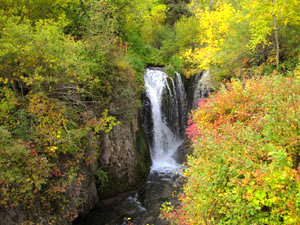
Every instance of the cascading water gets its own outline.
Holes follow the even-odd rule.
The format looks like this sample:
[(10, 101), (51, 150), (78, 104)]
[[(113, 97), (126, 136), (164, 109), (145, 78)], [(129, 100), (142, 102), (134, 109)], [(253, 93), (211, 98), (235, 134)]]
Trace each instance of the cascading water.
[(185, 89), (181, 76), (178, 72), (175, 72), (176, 76), (176, 83), (177, 87), (176, 90), (178, 94), (179, 103), (178, 107), (179, 111), (179, 114), (178, 121), (180, 121), (179, 133), (180, 137), (183, 137), (185, 133), (185, 131), (187, 120), (187, 98)]
[(211, 83), (209, 70), (202, 72), (202, 74), (197, 75), (194, 89), (194, 93), (193, 108), (196, 108), (200, 100), (207, 97), (210, 93), (211, 89)]
[[(168, 126), (168, 122), (178, 123), (178, 119), (180, 118), (180, 114), (183, 114), (183, 110), (178, 108), (180, 103), (180, 108), (186, 107), (184, 105), (185, 100), (183, 95), (184, 89), (181, 79), (180, 75), (178, 73), (176, 82), (181, 84), (174, 85), (174, 80), (171, 80), (173, 85), (173, 94), (168, 83), (168, 76), (163, 72), (157, 69), (147, 69), (144, 77), (146, 90), (146, 94), (149, 99), (151, 103), (151, 107), (153, 126), (153, 142), (151, 146), (152, 171), (167, 171), (177, 169), (181, 167), (174, 158), (176, 151), (182, 142), (181, 138), (175, 133), (181, 133), (177, 131), (172, 132)], [(174, 108), (173, 112), (175, 112), (175, 118), (165, 117), (164, 119), (163, 112), (163, 108), (162, 104), (165, 90), (168, 93), (172, 103), (174, 103), (169, 107)], [(176, 129), (180, 129), (180, 125), (176, 125)], [(177, 118), (177, 121), (169, 121)], [(180, 91), (176, 86), (180, 86)]]
[[(177, 150), (181, 145), (184, 139), (184, 134), (186, 125), (187, 103), (187, 99), (185, 89), (180, 74), (176, 73), (174, 79), (168, 76), (158, 68), (148, 69), (144, 75), (145, 85), (145, 92), (143, 98), (142, 124), (150, 146), (152, 162), (152, 168), (147, 180), (135, 193), (129, 194), (127, 196), (115, 201), (110, 205), (104, 205), (99, 208), (94, 210), (90, 215), (78, 224), (83, 225), (122, 225), (135, 224), (140, 225), (149, 224), (162, 225), (166, 223), (160, 219), (160, 208), (162, 203), (166, 201), (177, 202), (173, 198), (174, 191), (179, 192), (181, 185), (181, 177), (180, 173), (173, 173), (181, 169), (180, 164), (175, 160), (181, 160), (184, 154), (177, 154)], [(127, 221), (130, 216), (130, 222)]]

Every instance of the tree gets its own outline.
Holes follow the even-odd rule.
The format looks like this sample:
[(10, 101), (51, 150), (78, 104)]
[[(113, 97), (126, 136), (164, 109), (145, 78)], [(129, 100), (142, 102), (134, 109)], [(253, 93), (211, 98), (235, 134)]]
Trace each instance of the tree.
[[(199, 23), (199, 32), (196, 36), (197, 43), (193, 43), (193, 46), (187, 47), (181, 54), (182, 58), (185, 62), (186, 66), (187, 75), (194, 74), (205, 69), (210, 69), (212, 73), (220, 77), (227, 77), (246, 72), (247, 76), (251, 73), (248, 69), (244, 70), (244, 67), (250, 67), (262, 65), (262, 72), (266, 69), (270, 72), (276, 67), (278, 70), (286, 67), (282, 64), (285, 60), (290, 60), (282, 57), (289, 55), (286, 51), (292, 51), (286, 49), (287, 45), (294, 49), (298, 49), (299, 44), (297, 38), (289, 37), (289, 33), (297, 33), (298, 28), (300, 23), (299, 2), (295, 0), (268, 0), (234, 1), (230, 0), (218, 1), (203, 1), (193, 0), (190, 5), (191, 9)], [(296, 66), (298, 59), (298, 55), (293, 55), (293, 61), (286, 63), (290, 69)], [(284, 51), (281, 49), (285, 46)]]
[(276, 66), (279, 70), (280, 56), (280, 30), (287, 26), (291, 24), (299, 24), (300, 20), (300, 14), (297, 9), (300, 5), (299, 1), (293, 0), (261, 0), (259, 1), (255, 0), (250, 1), (246, 1), (242, 3), (243, 10), (247, 12), (245, 19), (250, 21), (250, 28), (251, 38), (249, 42), (249, 48), (254, 51), (258, 45), (268, 45), (272, 43), (272, 35), (273, 37), (273, 45), (275, 50), (276, 60)]
[(50, 19), (59, 20), (65, 23), (65, 9), (71, 4), (79, 4), (80, 0), (55, 0), (51, 1), (45, 0), (0, 0), (0, 8), (5, 16), (9, 16), (7, 17), (14, 16), (18, 17), (22, 20), (27, 19), (34, 21), (37, 21), (41, 19)]
[(230, 4), (225, 3), (223, 4), (219, 4), (216, 10), (209, 10), (208, 8), (202, 9), (195, 9), (195, 16), (199, 21), (199, 31), (196, 37), (198, 44), (197, 46), (189, 48), (182, 53), (182, 56), (185, 61), (190, 69), (187, 71), (187, 75), (189, 76), (194, 73), (207, 69), (214, 65), (222, 63), (222, 59), (217, 59), (217, 54), (222, 50), (222, 46), (225, 40), (231, 36), (232, 31), (231, 29), (233, 24), (240, 19), (240, 15), (238, 11)]

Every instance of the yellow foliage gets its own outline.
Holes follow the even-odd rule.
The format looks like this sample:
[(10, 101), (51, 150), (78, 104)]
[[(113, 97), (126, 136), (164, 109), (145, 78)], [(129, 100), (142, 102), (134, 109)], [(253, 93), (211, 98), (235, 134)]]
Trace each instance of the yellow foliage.
[[(196, 71), (208, 70), (210, 66), (215, 64), (222, 63), (216, 56), (222, 49), (221, 47), (224, 42), (226, 36), (230, 35), (230, 24), (234, 21), (238, 21), (239, 17), (239, 12), (230, 4), (224, 3), (222, 4), (218, 4), (218, 8), (214, 11), (206, 9), (201, 9), (196, 12), (195, 16), (199, 21), (200, 31), (197, 39), (200, 47), (193, 49), (188, 49), (184, 51), (181, 55), (183, 59), (187, 64), (192, 65), (192, 68)], [(188, 73), (192, 71), (188, 71)]]

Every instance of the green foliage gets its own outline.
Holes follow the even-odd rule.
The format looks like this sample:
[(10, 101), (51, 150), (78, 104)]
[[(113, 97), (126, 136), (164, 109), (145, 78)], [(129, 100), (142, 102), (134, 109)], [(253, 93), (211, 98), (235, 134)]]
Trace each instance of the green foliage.
[(4, 17), (15, 17), (18, 21), (29, 20), (34, 23), (40, 20), (48, 19), (52, 20), (59, 21), (62, 26), (66, 25), (69, 21), (66, 19), (65, 10), (69, 7), (73, 5), (78, 4), (80, 0), (55, 0), (51, 1), (43, 0), (0, 0), (0, 10)]
[(145, 45), (144, 52), (145, 57), (144, 58), (145, 63), (148, 65), (162, 66), (165, 65), (166, 61), (165, 63), (164, 57), (159, 49), (155, 48), (150, 45)]
[(0, 129), (0, 150), (1, 154), (0, 161), (0, 170), (2, 171), (0, 175), (0, 185), (1, 189), (0, 206), (17, 206), (21, 201), (23, 205), (30, 206), (36, 194), (41, 191), (43, 185), (47, 183), (48, 178), (50, 175), (50, 164), (45, 156), (38, 155), (35, 149), (24, 142), (20, 140), (13, 140), (10, 132), (5, 127), (1, 126)]
[(78, 39), (80, 39), (86, 34), (88, 27), (87, 27), (89, 19), (90, 10), (93, 8), (90, 7), (90, 1), (86, 1), (80, 0), (79, 1), (68, 3), (68, 5), (65, 10), (65, 15), (68, 21), (68, 23), (64, 28), (64, 32), (68, 34), (70, 34)]
[[(145, 68), (145, 66), (146, 66), (144, 61), (139, 57), (135, 55), (129, 56), (127, 56), (127, 60), (135, 71), (140, 74), (144, 72)], [(141, 76), (137, 76), (138, 81), (139, 83), (143, 83), (143, 79), (139, 79), (141, 78)]]
[(192, 17), (183, 17), (179, 20), (176, 22), (175, 26), (176, 38), (176, 42), (179, 46), (179, 50), (182, 51), (190, 47), (195, 47), (198, 43), (196, 38), (200, 31), (199, 24), (199, 20), (194, 16), (190, 16)]
[[(184, 61), (186, 74), (188, 76), (198, 73), (205, 69), (209, 69), (216, 82), (219, 83), (232, 77), (246, 78), (258, 73), (262, 74), (266, 73), (268, 74), (275, 70), (282, 72), (292, 71), (298, 63), (299, 53), (299, 42), (297, 38), (294, 38), (299, 28), (299, 1), (293, 0), (288, 1), (282, 0), (268, 1), (270, 0), (236, 1), (227, 0), (223, 1), (191, 1), (190, 8), (194, 16), (187, 18), (183, 18), (177, 22), (176, 28), (180, 32), (176, 35), (187, 34), (177, 42), (185, 46), (181, 51), (181, 56)], [(187, 29), (190, 29), (192, 37), (189, 36)]]
[(122, 40), (128, 42), (129, 49), (131, 57), (135, 57), (145, 65), (163, 66), (168, 64), (171, 57), (179, 52), (177, 43), (175, 31), (174, 24), (180, 17), (187, 14), (187, 5), (185, 1), (166, 1), (154, 0), (140, 1), (134, 0), (136, 1), (125, 1), (117, 7), (119, 3), (118, 0), (112, 4), (118, 9), (117, 20), (121, 22), (122, 26), (119, 28), (121, 34), (120, 36)]
[(99, 190), (102, 191), (109, 179), (108, 178), (108, 174), (103, 170), (99, 168), (95, 170), (94, 173), (99, 183)]
[(19, 90), (23, 96), (28, 89), (39, 90), (50, 92), (57, 92), (65, 83), (78, 84), (87, 80), (79, 55), (82, 47), (80, 42), (75, 43), (70, 39), (64, 36), (58, 27), (54, 24), (50, 24), (41, 22), (36, 24), (34, 28), (29, 24), (16, 24), (9, 22), (2, 34), (2, 38), (0, 41), (0, 48), (2, 49), (0, 53), (0, 72), (3, 78), (8, 78), (8, 82), (12, 84), (14, 90)]
[(182, 73), (183, 71), (183, 63), (180, 58), (179, 56), (175, 55), (174, 55), (170, 58), (169, 62), (170, 60), (171, 66), (172, 64), (174, 68), (177, 72)]
[(164, 70), (166, 74), (167, 73), (169, 76), (174, 77), (175, 75), (175, 70), (173, 66), (171, 65), (167, 65), (169, 66), (166, 66)]
[[(127, 71), (116, 66), (113, 58), (118, 58), (113, 54), (118, 53), (114, 22), (109, 20), (111, 8), (105, 8), (104, 2), (90, 1), (92, 8), (86, 8), (88, 2), (66, 1), (50, 1), (42, 7), (49, 7), (51, 13), (47, 14), (44, 8), (34, 8), (39, 6), (39, 1), (34, 5), (29, 1), (5, 1), (1, 9), (7, 9), (6, 13), (0, 16), (0, 126), (0, 188), (2, 192), (0, 199), (0, 210), (15, 208), (35, 211), (34, 207), (39, 207), (38, 215), (29, 215), (32, 224), (40, 221), (39, 217), (49, 218), (49, 224), (70, 222), (77, 217), (78, 209), (83, 203), (80, 194), (80, 188), (85, 177), (82, 173), (82, 167), (90, 168), (95, 167), (100, 151), (98, 145), (99, 135), (109, 132), (119, 123), (107, 108), (112, 98), (113, 85), (116, 85), (112, 74), (117, 74), (117, 70)], [(74, 37), (66, 35), (63, 31), (82, 39), (75, 41)], [(78, 25), (78, 20), (82, 16), (86, 19)], [(8, 10), (9, 4), (20, 4)], [(130, 78), (123, 77), (123, 81), (128, 83)], [(85, 9), (84, 16), (78, 12)], [(107, 33), (100, 32), (103, 28)]]
[(170, 25), (174, 25), (182, 16), (188, 16), (191, 14), (187, 6), (187, 3), (191, 2), (188, 0), (162, 0), (162, 3), (167, 5), (168, 10), (166, 13), (166, 23)]
[(292, 77), (286, 78), (279, 75), (270, 77), (256, 78), (245, 81), (232, 80), (232, 82), (213, 95), (207, 100), (203, 100), (193, 113), (187, 133), (193, 141), (194, 153), (188, 157), (188, 167), (184, 173), (188, 180), (184, 187), (184, 191), (181, 197), (181, 207), (175, 211), (169, 212), (165, 211), (165, 216), (176, 224), (300, 224), (300, 203), (299, 199), (300, 183), (299, 171), (300, 161), (299, 143), (300, 125), (300, 91), (299, 87), (300, 81), (299, 77)]

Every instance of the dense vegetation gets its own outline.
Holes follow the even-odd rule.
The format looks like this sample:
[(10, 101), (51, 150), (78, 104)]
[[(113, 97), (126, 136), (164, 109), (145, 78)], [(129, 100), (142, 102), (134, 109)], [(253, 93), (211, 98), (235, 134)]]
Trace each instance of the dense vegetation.
[[(162, 215), (173, 224), (300, 224), (300, 178), (299, 174), (300, 152), (300, 111), (299, 46), (300, 24), (299, 1), (264, 0), (240, 1), (195, 1), (190, 4), (193, 16), (182, 19), (178, 24), (185, 19), (187, 24), (195, 24), (191, 30), (195, 31), (194, 43), (179, 53), (185, 65), (186, 75), (189, 76), (204, 69), (209, 69), (218, 90), (207, 99), (200, 102), (198, 108), (192, 112), (187, 133), (193, 143), (194, 152), (188, 157), (187, 168), (184, 173), (187, 180), (180, 198), (181, 205), (177, 208), (166, 202), (162, 207)], [(224, 85), (218, 85), (225, 80)]]
[[(263, 75), (272, 75), (265, 78), (255, 78), (244, 82), (235, 81), (202, 105), (193, 115), (193, 123), (189, 129), (190, 134), (194, 141), (195, 153), (189, 159), (190, 168), (185, 172), (189, 178), (182, 201), (185, 208), (177, 219), (188, 224), (236, 223), (240, 221), (271, 224), (299, 224), (299, 168), (299, 90), (300, 13), (298, 0), (253, 0), (249, 1), (213, 0), (50, 0), (0, 0), (0, 198), (0, 209), (37, 210), (26, 223), (33, 224), (44, 215), (50, 215), (47, 224), (65, 224), (77, 217), (78, 210), (84, 203), (78, 194), (85, 179), (83, 166), (93, 171), (100, 187), (109, 179), (103, 169), (94, 167), (101, 150), (99, 146), (100, 135), (108, 132), (122, 120), (127, 120), (137, 113), (140, 106), (139, 98), (143, 87), (143, 71), (147, 65), (166, 66), (166, 73), (173, 74), (175, 69), (188, 77), (209, 68), (217, 90), (220, 83), (231, 78), (246, 79)], [(199, 208), (193, 207), (193, 203), (198, 204)]]
[[(29, 224), (39, 221), (40, 215), (52, 215), (45, 218), (48, 225), (59, 221), (60, 225), (77, 217), (77, 209), (83, 204), (79, 196), (80, 186), (85, 177), (81, 170), (82, 166), (93, 166), (100, 152), (97, 143), (97, 136), (103, 132), (109, 132), (116, 123), (116, 118), (111, 116), (106, 109), (111, 98), (114, 81), (112, 75), (116, 69), (108, 62), (113, 56), (108, 51), (121, 51), (110, 43), (115, 39), (105, 40), (102, 35), (111, 35), (113, 29), (101, 21), (100, 16), (92, 11), (100, 10), (102, 14), (105, 9), (103, 3), (91, 2), (94, 6), (89, 9), (84, 8), (86, 5), (79, 1), (1, 1), (0, 8), (1, 15), (0, 20), (0, 72), (1, 94), (0, 109), (0, 185), (1, 189), (0, 202), (0, 210), (5, 208), (29, 210), (34, 211), (39, 208), (31, 217), (33, 221), (25, 221)], [(97, 32), (92, 32), (94, 26), (102, 26), (107, 33)], [(85, 16), (87, 21), (83, 32), (82, 23), (86, 20), (79, 20), (81, 16)], [(80, 7), (85, 13), (75, 11)], [(68, 35), (68, 32), (74, 32), (73, 36)], [(92, 20), (91, 16), (99, 18)]]
[(200, 102), (198, 109), (194, 111), (187, 133), (193, 142), (194, 152), (188, 159), (188, 167), (185, 171), (188, 180), (184, 188), (184, 193), (181, 197), (181, 208), (171, 212), (171, 206), (165, 205), (165, 216), (176, 224), (300, 224), (300, 203), (299, 199), (300, 189), (300, 177), (299, 170), (300, 156), (299, 152), (300, 116), (300, 82), (299, 75), (295, 78), (278, 76), (254, 78), (244, 82), (235, 80), (208, 99)]

